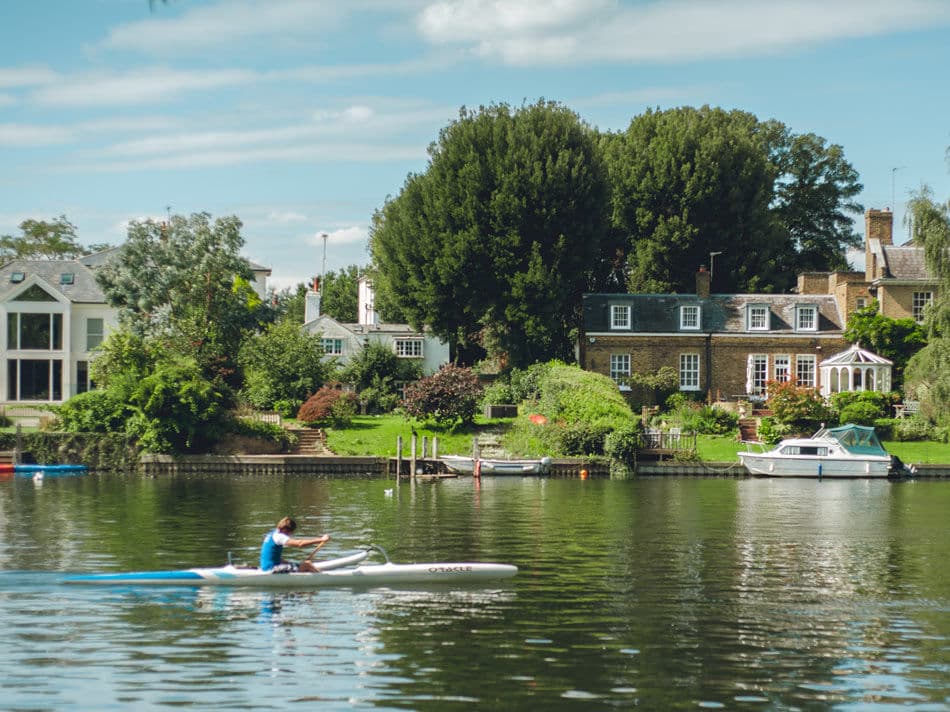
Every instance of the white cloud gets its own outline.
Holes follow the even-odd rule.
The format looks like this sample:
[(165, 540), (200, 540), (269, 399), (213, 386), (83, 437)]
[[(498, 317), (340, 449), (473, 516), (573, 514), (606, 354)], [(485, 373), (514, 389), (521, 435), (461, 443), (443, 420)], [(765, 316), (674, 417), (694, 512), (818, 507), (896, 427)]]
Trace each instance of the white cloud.
[(322, 234), (326, 233), (328, 236), (327, 240), (328, 250), (334, 245), (347, 244), (360, 244), (365, 243), (368, 239), (368, 228), (364, 226), (350, 226), (333, 230), (322, 230), (315, 232), (311, 239), (312, 243), (322, 248), (323, 243)]
[(41, 85), (51, 83), (58, 79), (59, 75), (50, 69), (43, 67), (22, 67), (18, 68), (0, 67), (0, 88), (6, 88), (27, 87)]
[(210, 48), (239, 45), (255, 38), (279, 37), (282, 43), (295, 39), (304, 39), (315, 44), (331, 30), (337, 27), (346, 4), (305, 0), (269, 0), (263, 3), (252, 0), (228, 0), (208, 5), (190, 8), (177, 17), (162, 17), (158, 13), (146, 20), (124, 24), (112, 29), (99, 47), (104, 49), (132, 51), (160, 55), (176, 55), (194, 50), (206, 51)]
[(75, 137), (74, 132), (67, 127), (59, 126), (27, 125), (15, 124), (0, 124), (0, 145), (16, 147), (56, 145), (71, 142)]
[(109, 74), (65, 77), (60, 81), (34, 90), (30, 95), (31, 100), (41, 105), (59, 107), (87, 107), (103, 105), (121, 105), (150, 103), (168, 100), (187, 92), (204, 91), (247, 84), (259, 80), (258, 73), (240, 70), (202, 71), (183, 71), (164, 68), (155, 68), (121, 74)]
[(759, 0), (676, 0), (626, 4), (610, 0), (573, 0), (504, 2), (500, 0), (442, 0), (424, 9), (416, 20), (420, 33), (433, 44), (457, 44), (482, 56), (515, 65), (536, 65), (584, 62), (667, 62), (760, 55), (818, 43), (886, 34), (911, 28), (928, 27), (950, 22), (950, 4), (939, 0), (908, 0), (899, 4), (886, 0), (772, 0), (766, 3)]
[(267, 217), (267, 221), (275, 222), (279, 224), (292, 224), (304, 222), (308, 220), (307, 216), (299, 212), (286, 210), (274, 210), (269, 213)]

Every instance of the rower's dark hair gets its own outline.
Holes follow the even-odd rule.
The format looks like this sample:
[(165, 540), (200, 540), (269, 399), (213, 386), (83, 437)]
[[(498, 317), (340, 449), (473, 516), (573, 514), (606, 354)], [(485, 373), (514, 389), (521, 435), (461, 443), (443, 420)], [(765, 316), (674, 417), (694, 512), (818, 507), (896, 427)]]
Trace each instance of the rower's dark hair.
[(297, 525), (294, 519), (288, 516), (284, 516), (277, 524), (277, 529), (288, 529), (292, 532), (296, 530)]

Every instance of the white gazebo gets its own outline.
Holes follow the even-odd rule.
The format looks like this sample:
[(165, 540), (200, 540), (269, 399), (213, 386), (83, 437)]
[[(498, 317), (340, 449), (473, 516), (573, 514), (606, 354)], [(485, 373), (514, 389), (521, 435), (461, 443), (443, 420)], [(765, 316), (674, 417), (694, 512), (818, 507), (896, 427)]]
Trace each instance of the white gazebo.
[(892, 361), (861, 348), (859, 344), (854, 344), (848, 349), (830, 357), (819, 364), (822, 395), (827, 396), (839, 392), (864, 391), (878, 391), (885, 392), (891, 390), (891, 374), (893, 365)]

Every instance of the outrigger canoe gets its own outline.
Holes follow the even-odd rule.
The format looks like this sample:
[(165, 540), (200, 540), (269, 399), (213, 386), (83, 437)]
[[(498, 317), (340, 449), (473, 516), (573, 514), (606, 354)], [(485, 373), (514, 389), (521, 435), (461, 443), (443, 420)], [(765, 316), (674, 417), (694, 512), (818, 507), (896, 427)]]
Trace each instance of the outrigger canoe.
[(0, 475), (5, 474), (11, 474), (32, 476), (37, 473), (41, 473), (45, 475), (63, 475), (67, 474), (72, 475), (85, 473), (88, 469), (86, 465), (70, 464), (42, 464), (20, 463), (14, 464), (4, 463), (0, 463)]
[[(427, 563), (399, 564), (391, 562), (382, 547), (372, 546), (335, 559), (314, 562), (321, 570), (317, 572), (274, 573), (253, 568), (238, 567), (231, 564), (220, 567), (177, 570), (80, 575), (67, 577), (64, 582), (72, 584), (93, 584), (118, 586), (142, 585), (205, 586), (306, 589), (339, 586), (381, 586), (405, 584), (469, 584), (509, 578), (515, 576), (518, 570), (516, 566), (497, 563)], [(373, 550), (381, 552), (385, 559), (385, 563), (375, 564), (362, 563)]]

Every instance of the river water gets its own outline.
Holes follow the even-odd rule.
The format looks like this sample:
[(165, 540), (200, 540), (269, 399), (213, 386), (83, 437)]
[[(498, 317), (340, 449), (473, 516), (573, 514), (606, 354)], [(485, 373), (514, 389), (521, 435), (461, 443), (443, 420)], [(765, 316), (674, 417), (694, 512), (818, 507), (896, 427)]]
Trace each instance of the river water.
[[(147, 478), (95, 473), (79, 477), (0, 481), (0, 709), (18, 710), (232, 709), (557, 710), (642, 709), (817, 710), (948, 710), (950, 703), (950, 482), (908, 482), (666, 478), (614, 481), (604, 479), (466, 478), (417, 483), (297, 476), (260, 478), (192, 477)], [(519, 565), (517, 578), (487, 587), (293, 592), (172, 588), (106, 588), (63, 585), (65, 573), (182, 568), (256, 559), (261, 537), (285, 512), (297, 516), (300, 535), (333, 534), (328, 555), (371, 542), (384, 546), (394, 561), (500, 561)]]

